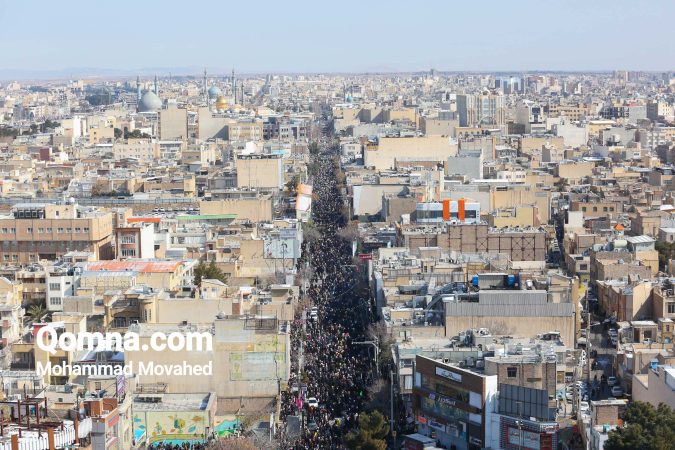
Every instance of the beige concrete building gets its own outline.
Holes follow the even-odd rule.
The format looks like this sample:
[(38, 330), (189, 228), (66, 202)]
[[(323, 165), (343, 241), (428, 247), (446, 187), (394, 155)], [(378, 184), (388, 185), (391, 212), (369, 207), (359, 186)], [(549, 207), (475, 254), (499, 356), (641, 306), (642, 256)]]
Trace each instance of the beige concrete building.
[(455, 120), (432, 118), (422, 117), (420, 120), (420, 127), (423, 133), (427, 136), (431, 136), (436, 135), (456, 137), (456, 129), (459, 125), (459, 121)]
[(148, 343), (152, 333), (159, 331), (166, 333), (196, 331), (209, 333), (212, 337), (212, 349), (199, 351), (163, 351), (125, 352), (125, 359), (136, 368), (141, 364), (181, 364), (185, 361), (189, 365), (206, 366), (210, 364), (212, 368), (209, 374), (200, 376), (199, 383), (194, 383), (195, 377), (187, 375), (173, 375), (165, 376), (143, 375), (139, 376), (139, 384), (166, 383), (168, 391), (190, 393), (213, 391), (220, 398), (274, 398), (285, 388), (290, 372), (290, 325), (273, 317), (225, 316), (221, 318), (214, 318), (213, 326), (201, 327), (194, 325), (179, 326), (164, 324), (142, 324), (137, 327), (143, 343)]
[(192, 280), (195, 261), (170, 261), (148, 260), (129, 260), (127, 261), (98, 261), (86, 263), (84, 267), (86, 271), (94, 272), (113, 273), (128, 273), (135, 274), (138, 284), (144, 284), (158, 290), (176, 291), (180, 286), (190, 284)]
[(208, 201), (199, 201), (201, 215), (212, 215), (235, 214), (238, 220), (249, 220), (253, 222), (271, 221), (273, 217), (273, 207), (272, 198), (267, 196), (256, 196), (258, 197)]
[(271, 190), (275, 191), (282, 190), (284, 185), (283, 161), (279, 155), (251, 155), (251, 156), (239, 156), (236, 161), (237, 179), (237, 187), (261, 190)]
[(63, 205), (31, 203), (15, 205), (11, 215), (0, 216), (0, 239), (3, 244), (0, 248), (0, 261), (7, 263), (29, 264), (44, 259), (53, 260), (71, 251), (93, 252), (100, 259), (112, 259), (114, 251), (112, 244), (113, 228), (113, 214), (90, 208), (84, 208), (74, 204)]
[(160, 147), (158, 142), (148, 139), (138, 138), (140, 139), (129, 139), (125, 141), (119, 140), (114, 143), (112, 149), (113, 156), (115, 160), (130, 159), (135, 159), (142, 163), (151, 163), (158, 159), (160, 155)]
[(383, 170), (395, 168), (397, 160), (404, 160), (412, 158), (419, 158), (436, 161), (443, 164), (449, 156), (455, 156), (457, 153), (457, 144), (451, 141), (449, 137), (443, 136), (426, 136), (424, 137), (394, 138), (380, 138), (377, 145), (366, 145), (364, 152), (364, 165), (367, 167), (373, 167), (377, 170)]
[(159, 136), (161, 140), (184, 140), (188, 138), (187, 121), (187, 109), (181, 108), (174, 104), (168, 104), (167, 107), (159, 111)]
[(640, 401), (649, 403), (656, 408), (662, 403), (664, 403), (671, 408), (675, 408), (675, 367), (671, 365), (669, 366), (658, 366), (656, 370), (648, 370), (646, 374), (633, 375), (632, 390), (632, 399), (635, 401)]

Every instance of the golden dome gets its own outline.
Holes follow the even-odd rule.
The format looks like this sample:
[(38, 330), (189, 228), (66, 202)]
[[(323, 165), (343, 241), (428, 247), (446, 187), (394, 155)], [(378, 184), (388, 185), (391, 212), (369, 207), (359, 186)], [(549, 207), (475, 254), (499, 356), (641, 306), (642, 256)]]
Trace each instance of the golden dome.
[(222, 95), (218, 97), (215, 104), (217, 110), (223, 110), (227, 109), (228, 105), (228, 103), (224, 96), (223, 97)]

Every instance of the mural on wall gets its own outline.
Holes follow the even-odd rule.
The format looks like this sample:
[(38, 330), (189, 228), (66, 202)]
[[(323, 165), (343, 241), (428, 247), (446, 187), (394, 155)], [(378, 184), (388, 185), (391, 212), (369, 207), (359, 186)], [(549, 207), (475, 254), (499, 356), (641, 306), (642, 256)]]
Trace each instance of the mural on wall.
[(206, 428), (209, 426), (207, 413), (203, 412), (188, 411), (180, 412), (159, 412), (144, 411), (134, 413), (133, 422), (135, 431), (144, 432), (149, 443), (178, 441), (187, 440), (200, 440), (206, 438)]
[(239, 419), (230, 417), (226, 417), (222, 418), (216, 418), (215, 432), (218, 437), (224, 437), (236, 435), (239, 433), (240, 423)]
[(254, 344), (248, 344), (245, 352), (232, 352), (230, 355), (230, 380), (235, 381), (257, 381), (275, 379), (283, 375), (286, 359), (286, 342), (280, 339), (275, 334), (268, 337), (261, 338)]

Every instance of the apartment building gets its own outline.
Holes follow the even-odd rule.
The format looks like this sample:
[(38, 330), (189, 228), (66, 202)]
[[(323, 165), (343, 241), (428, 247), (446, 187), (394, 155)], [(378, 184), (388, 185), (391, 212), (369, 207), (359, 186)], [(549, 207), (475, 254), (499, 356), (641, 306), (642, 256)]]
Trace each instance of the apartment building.
[(44, 260), (54, 260), (71, 251), (93, 252), (98, 259), (110, 259), (114, 256), (113, 239), (113, 217), (112, 213), (92, 208), (87, 208), (72, 204), (23, 203), (14, 206), (10, 215), (0, 216), (0, 261), (7, 263), (28, 264)]

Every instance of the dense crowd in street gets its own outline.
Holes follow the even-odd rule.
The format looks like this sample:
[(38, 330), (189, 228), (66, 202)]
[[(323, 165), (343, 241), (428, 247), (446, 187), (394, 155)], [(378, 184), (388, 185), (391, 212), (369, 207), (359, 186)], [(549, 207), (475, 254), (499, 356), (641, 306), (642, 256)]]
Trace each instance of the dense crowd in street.
[(303, 424), (300, 438), (283, 446), (288, 449), (341, 449), (342, 436), (354, 425), (367, 397), (367, 387), (372, 381), (372, 349), (354, 343), (364, 341), (370, 318), (369, 300), (357, 292), (358, 278), (354, 270), (351, 243), (339, 235), (339, 231), (348, 223), (343, 211), (344, 204), (338, 179), (339, 166), (330, 146), (325, 145), (314, 158), (319, 164), (313, 180), (314, 199), (312, 220), (321, 234), (320, 238), (306, 241), (300, 265), (310, 269), (311, 279), (307, 293), (310, 305), (306, 311), (298, 313), (292, 337), (292, 351), (295, 358), (293, 375), (289, 385), (295, 387), (284, 393), (282, 415), (301, 415)]

